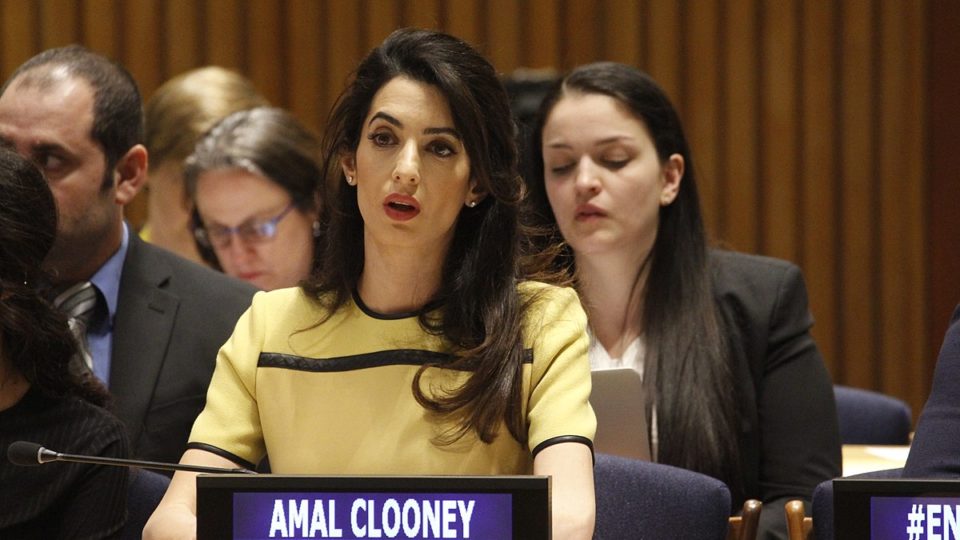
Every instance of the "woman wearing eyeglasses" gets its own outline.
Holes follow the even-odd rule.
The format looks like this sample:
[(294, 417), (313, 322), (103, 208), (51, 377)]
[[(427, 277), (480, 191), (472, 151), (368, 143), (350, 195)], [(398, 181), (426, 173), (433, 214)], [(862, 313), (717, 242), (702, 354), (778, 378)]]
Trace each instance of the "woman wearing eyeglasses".
[(278, 108), (260, 107), (235, 113), (223, 119), (202, 137), (185, 163), (184, 173), (188, 193), (194, 204), (193, 229), (198, 248), (205, 260), (216, 268), (265, 290), (295, 286), (309, 274), (314, 262), (315, 240), (319, 233), (317, 187), (320, 176), (318, 142), (292, 115)]

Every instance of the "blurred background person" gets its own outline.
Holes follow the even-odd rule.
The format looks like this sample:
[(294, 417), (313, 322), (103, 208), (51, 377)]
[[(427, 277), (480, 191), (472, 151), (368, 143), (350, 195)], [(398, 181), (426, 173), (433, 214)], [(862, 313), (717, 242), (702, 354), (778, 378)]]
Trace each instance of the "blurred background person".
[(234, 113), (221, 121), (202, 137), (185, 163), (184, 173), (188, 195), (194, 208), (191, 227), (201, 256), (214, 267), (265, 290), (295, 286), (309, 275), (315, 261), (315, 242), (320, 233), (318, 217), (319, 147), (317, 139), (290, 114), (280, 109), (262, 107)]
[(840, 441), (831, 379), (809, 331), (813, 323), (801, 270), (786, 261), (707, 248), (692, 158), (679, 117), (663, 90), (645, 73), (624, 64), (598, 63), (575, 68), (544, 100), (533, 133), (530, 182), (539, 211), (548, 225), (557, 225), (568, 246), (568, 272), (575, 279), (590, 323), (592, 368), (632, 367), (642, 374), (648, 402), (646, 414), (654, 460), (714, 476), (730, 485), (735, 509), (749, 497), (763, 501), (760, 538), (786, 538), (784, 503), (791, 498), (809, 501), (815, 485), (840, 474)]
[(41, 285), (49, 281), (40, 268), (55, 239), (57, 230), (57, 208), (47, 182), (33, 164), (10, 150), (0, 147), (0, 326), (0, 501), (0, 538), (76, 538), (95, 539), (111, 537), (125, 524), (127, 468), (70, 463), (52, 463), (35, 469), (10, 464), (6, 457), (8, 445), (19, 440), (34, 442), (59, 452), (108, 457), (127, 458), (128, 444), (122, 423), (105, 409), (110, 401), (107, 391), (78, 356), (77, 342), (69, 329), (66, 316), (50, 304)]
[(270, 104), (256, 90), (251, 82), (238, 73), (218, 66), (209, 66), (188, 71), (169, 80), (155, 91), (145, 106), (145, 143), (150, 156), (147, 190), (147, 217), (140, 231), (141, 238), (196, 262), (201, 262), (190, 228), (190, 205), (185, 191), (182, 170), (182, 162), (192, 152), (197, 141), (213, 124), (233, 112)]

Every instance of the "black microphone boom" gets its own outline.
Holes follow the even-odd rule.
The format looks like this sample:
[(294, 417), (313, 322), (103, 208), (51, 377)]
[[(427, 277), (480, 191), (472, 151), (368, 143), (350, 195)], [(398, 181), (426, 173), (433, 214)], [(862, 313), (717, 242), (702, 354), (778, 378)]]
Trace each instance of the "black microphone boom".
[(36, 443), (22, 441), (18, 441), (9, 445), (7, 452), (8, 460), (15, 465), (28, 466), (34, 466), (56, 461), (71, 462), (130, 467), (134, 466), (151, 469), (205, 473), (225, 473), (258, 474), (242, 467), (233, 469), (185, 464), (176, 464), (148, 461), (67, 454), (60, 453), (49, 450)]

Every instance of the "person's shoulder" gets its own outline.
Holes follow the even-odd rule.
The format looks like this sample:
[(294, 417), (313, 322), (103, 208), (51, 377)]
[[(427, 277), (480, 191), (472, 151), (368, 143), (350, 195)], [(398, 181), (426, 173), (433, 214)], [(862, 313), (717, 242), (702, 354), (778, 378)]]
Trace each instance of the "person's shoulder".
[(762, 296), (777, 295), (784, 286), (792, 287), (803, 278), (798, 266), (788, 261), (771, 257), (712, 248), (709, 253), (710, 263), (713, 272), (715, 293), (721, 296), (731, 294), (764, 295)]
[(130, 251), (134, 256), (142, 259), (143, 264), (138, 272), (164, 272), (168, 275), (159, 277), (167, 279), (166, 286), (170, 288), (188, 290), (202, 298), (217, 297), (228, 297), (244, 299), (248, 302), (257, 289), (250, 284), (184, 258), (163, 248), (144, 242), (137, 242), (136, 251)]
[(535, 325), (560, 319), (573, 321), (585, 327), (586, 323), (586, 316), (577, 293), (573, 288), (563, 287), (535, 281), (525, 281), (518, 284), (518, 292), (522, 301), (527, 307), (527, 320), (529, 324)]

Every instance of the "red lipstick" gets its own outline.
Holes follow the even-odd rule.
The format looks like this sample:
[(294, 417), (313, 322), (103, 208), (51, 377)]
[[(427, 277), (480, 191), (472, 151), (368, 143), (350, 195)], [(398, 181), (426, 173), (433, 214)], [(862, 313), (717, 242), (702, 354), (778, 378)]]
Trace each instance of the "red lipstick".
[(421, 211), (419, 202), (414, 197), (397, 193), (392, 193), (385, 198), (383, 204), (384, 211), (391, 219), (399, 221), (406, 221), (412, 219), (418, 215)]

